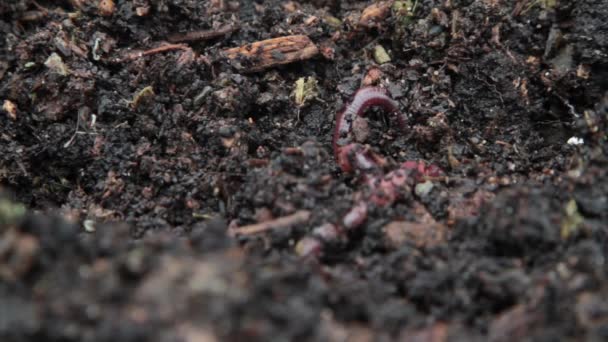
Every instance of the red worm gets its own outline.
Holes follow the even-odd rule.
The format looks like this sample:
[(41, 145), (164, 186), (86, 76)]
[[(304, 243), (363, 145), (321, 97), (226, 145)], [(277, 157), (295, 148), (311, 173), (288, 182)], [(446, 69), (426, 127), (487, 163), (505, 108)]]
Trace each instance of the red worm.
[(386, 89), (377, 87), (365, 87), (358, 90), (355, 94), (351, 102), (347, 105), (338, 113), (333, 140), (333, 147), (337, 158), (338, 149), (352, 142), (352, 124), (356, 116), (363, 116), (368, 108), (374, 106), (378, 106), (391, 113), (395, 113), (398, 118), (399, 124), (403, 129), (405, 126), (405, 118), (399, 111), (397, 102), (391, 98), (390, 94)]
[(301, 239), (296, 245), (296, 253), (304, 258), (310, 256), (317, 257), (321, 255), (326, 244), (348, 238), (348, 231), (356, 229), (362, 225), (367, 218), (370, 203), (380, 206), (389, 206), (397, 200), (402, 192), (408, 189), (408, 179), (412, 173), (414, 182), (422, 182), (426, 176), (437, 177), (443, 173), (436, 165), (428, 165), (422, 161), (406, 161), (397, 169), (385, 174), (383, 168), (386, 163), (384, 158), (363, 145), (353, 141), (353, 123), (357, 116), (363, 116), (368, 108), (372, 106), (378, 106), (392, 114), (396, 114), (400, 127), (405, 129), (405, 117), (398, 111), (398, 103), (391, 98), (387, 90), (375, 87), (365, 87), (356, 92), (351, 102), (338, 113), (333, 139), (333, 147), (337, 163), (344, 172), (363, 171), (362, 180), (364, 180), (368, 191), (363, 199), (359, 199), (339, 223), (334, 224), (328, 223), (313, 229), (312, 234)]

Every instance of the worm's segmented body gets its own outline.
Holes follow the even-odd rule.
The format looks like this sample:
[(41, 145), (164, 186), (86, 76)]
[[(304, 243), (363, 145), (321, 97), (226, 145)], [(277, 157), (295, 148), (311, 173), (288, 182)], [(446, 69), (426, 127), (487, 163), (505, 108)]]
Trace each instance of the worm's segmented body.
[(422, 161), (407, 161), (403, 163), (396, 169), (387, 173), (384, 170), (388, 163), (385, 158), (358, 142), (354, 130), (356, 121), (363, 117), (367, 109), (377, 106), (396, 116), (401, 130), (406, 128), (405, 116), (399, 111), (399, 104), (392, 98), (387, 90), (377, 87), (363, 87), (356, 92), (351, 102), (344, 107), (337, 115), (333, 139), (333, 147), (336, 160), (343, 172), (350, 173), (359, 171), (364, 188), (352, 208), (337, 223), (327, 223), (313, 229), (312, 234), (301, 239), (296, 246), (296, 253), (303, 257), (317, 257), (323, 252), (323, 248), (326, 244), (347, 239), (349, 230), (356, 229), (364, 223), (367, 217), (369, 204), (374, 204), (378, 206), (388, 206), (395, 202), (413, 183), (422, 181), (427, 177), (438, 177), (443, 173), (439, 168), (433, 165), (428, 165)]

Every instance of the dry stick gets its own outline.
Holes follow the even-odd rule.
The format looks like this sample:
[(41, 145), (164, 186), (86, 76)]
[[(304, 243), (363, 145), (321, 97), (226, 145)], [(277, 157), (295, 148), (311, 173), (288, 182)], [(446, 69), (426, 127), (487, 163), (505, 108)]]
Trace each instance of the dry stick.
[(246, 235), (252, 235), (264, 232), (270, 230), (286, 228), (297, 224), (301, 224), (305, 223), (309, 220), (311, 215), (310, 211), (306, 210), (299, 210), (292, 214), (276, 219), (255, 224), (248, 225), (234, 228), (229, 231), (229, 234), (233, 236)]
[(229, 25), (225, 25), (217, 29), (213, 30), (196, 31), (180, 34), (174, 34), (168, 37), (168, 40), (173, 43), (184, 42), (189, 42), (213, 39), (234, 32), (239, 28), (237, 26)]
[[(189, 42), (201, 40), (206, 40), (216, 38), (230, 33), (238, 29), (238, 27), (233, 25), (225, 25), (215, 30), (198, 31), (182, 34), (176, 34), (167, 38), (172, 43), (185, 42)], [(167, 44), (159, 47), (144, 51), (137, 51), (126, 54), (124, 57), (114, 60), (114, 62), (118, 63), (135, 60), (144, 56), (175, 50), (190, 50), (189, 46), (185, 44)], [(210, 62), (205, 56), (203, 61), (207, 64), (210, 64)]]
[(187, 50), (191, 49), (185, 44), (166, 44), (149, 50), (143, 51), (138, 51), (129, 53), (124, 57), (117, 60), (117, 62), (131, 61), (142, 57), (150, 55), (169, 51), (178, 50)]
[(142, 56), (145, 56), (163, 52), (175, 50), (186, 50), (190, 49), (187, 45), (183, 44), (168, 44), (166, 45), (165, 45), (142, 52)]
[[(230, 60), (238, 60), (239, 62), (235, 67), (245, 72), (255, 72), (279, 65), (305, 60), (314, 56), (319, 52), (317, 47), (306, 35), (291, 35), (259, 41), (242, 46), (221, 51), (222, 56)], [(136, 51), (125, 54), (121, 57), (111, 60), (114, 63), (119, 63), (131, 61), (153, 54), (174, 50), (192, 50), (187, 44), (168, 44), (146, 51)], [(206, 57), (202, 55), (201, 60), (211, 66), (211, 61)], [(198, 32), (197, 38), (204, 36), (208, 37), (210, 33)], [(174, 38), (172, 39), (193, 39), (194, 36)], [(240, 62), (244, 62), (247, 66), (240, 65)], [(227, 26), (224, 30), (228, 30)]]

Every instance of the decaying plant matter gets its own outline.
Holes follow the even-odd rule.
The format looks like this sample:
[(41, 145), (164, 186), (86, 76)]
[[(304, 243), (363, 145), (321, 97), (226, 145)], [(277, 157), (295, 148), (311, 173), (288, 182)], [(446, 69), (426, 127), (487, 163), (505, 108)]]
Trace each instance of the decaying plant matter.
[(233, 65), (242, 70), (252, 72), (263, 70), (272, 66), (281, 65), (308, 59), (316, 55), (319, 51), (316, 45), (305, 35), (292, 35), (265, 40), (256, 42), (242, 46), (225, 50), (224, 54), (229, 60), (233, 61)]

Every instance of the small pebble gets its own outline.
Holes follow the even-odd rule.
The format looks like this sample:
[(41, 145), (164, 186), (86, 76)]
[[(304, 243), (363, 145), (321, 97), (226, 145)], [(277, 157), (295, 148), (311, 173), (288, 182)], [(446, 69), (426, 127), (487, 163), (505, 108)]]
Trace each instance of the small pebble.
[(570, 145), (576, 146), (584, 144), (584, 140), (581, 138), (572, 136), (569, 140), (568, 138), (567, 144)]
[(91, 233), (95, 232), (96, 230), (95, 220), (88, 219), (83, 221), (83, 226), (86, 232)]

